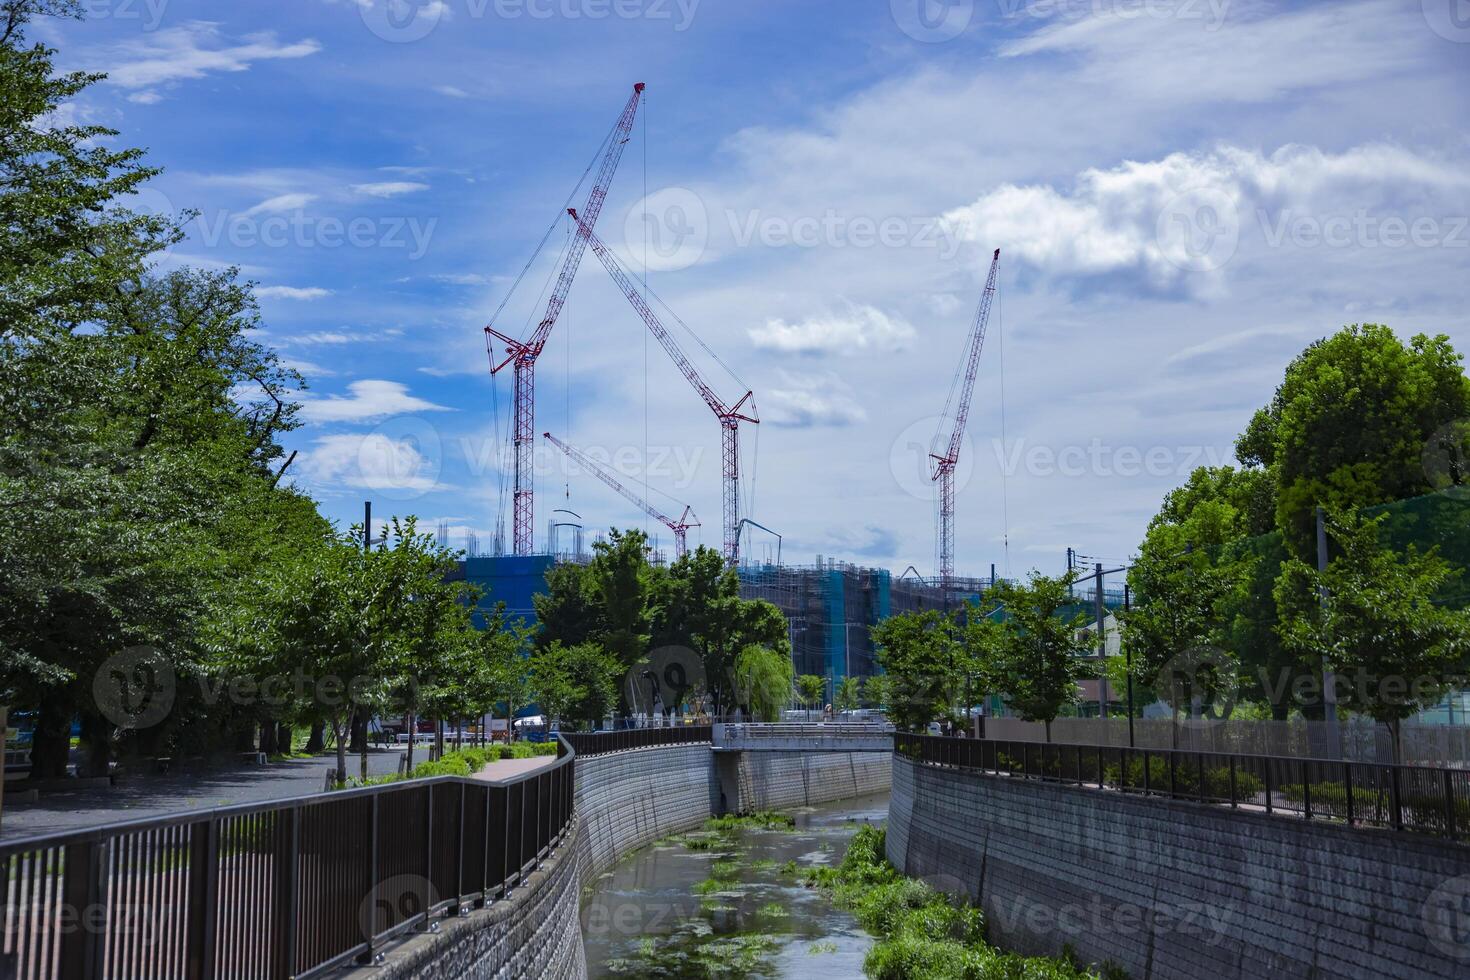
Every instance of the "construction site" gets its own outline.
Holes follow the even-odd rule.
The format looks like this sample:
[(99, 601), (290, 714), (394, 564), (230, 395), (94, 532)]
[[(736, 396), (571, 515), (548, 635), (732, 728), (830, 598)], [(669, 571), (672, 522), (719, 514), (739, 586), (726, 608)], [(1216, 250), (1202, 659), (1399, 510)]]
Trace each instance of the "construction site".
[[(595, 229), (643, 102), (644, 84), (637, 83), (581, 178), (484, 330), (492, 377), (511, 373), (511, 413), (504, 425), (499, 521), (486, 555), (473, 536), (466, 541), (465, 576), (483, 588), (489, 601), (504, 602), (511, 616), (533, 617), (532, 596), (543, 587), (545, 572), (557, 561), (586, 561), (589, 548), (582, 515), (563, 509), (550, 514), (543, 541), (537, 542), (535, 454), (538, 444), (556, 448), (585, 475), (589, 475), (669, 531), (672, 555), (652, 536), (651, 560), (661, 564), (685, 554), (688, 530), (701, 524), (691, 508), (654, 504), (646, 480), (641, 494), (580, 448), (536, 426), (536, 368), (564, 308), (586, 252), (590, 249), (639, 319), (714, 418), (720, 430), (720, 549), (728, 565), (738, 570), (744, 596), (770, 600), (788, 616), (796, 672), (824, 676), (834, 685), (844, 677), (872, 675), (876, 668), (869, 628), (894, 613), (951, 608), (977, 597), (996, 579), (993, 565), (989, 578), (960, 578), (955, 571), (955, 476), (997, 280), (1000, 250), (994, 249), (985, 283), (928, 453), (929, 475), (935, 487), (935, 570), (926, 575), (911, 567), (897, 578), (887, 569), (862, 567), (817, 556), (813, 565), (787, 565), (781, 560), (779, 535), (742, 512), (742, 500), (750, 500), (741, 443), (742, 427), (760, 424), (755, 392), (734, 375), (711, 347), (650, 290), (601, 239)], [(532, 328), (518, 336), (500, 326), (512, 296), (559, 227), (566, 227), (566, 242), (535, 308), (541, 311)], [(723, 397), (668, 327), (671, 322), (699, 348), (699, 362), (719, 366), (739, 385), (731, 397)], [(742, 554), (742, 539), (758, 531), (773, 536), (777, 548), (758, 557)], [(508, 548), (504, 526), (505, 511), (511, 514)], [(497, 413), (494, 430), (501, 441), (502, 426)]]

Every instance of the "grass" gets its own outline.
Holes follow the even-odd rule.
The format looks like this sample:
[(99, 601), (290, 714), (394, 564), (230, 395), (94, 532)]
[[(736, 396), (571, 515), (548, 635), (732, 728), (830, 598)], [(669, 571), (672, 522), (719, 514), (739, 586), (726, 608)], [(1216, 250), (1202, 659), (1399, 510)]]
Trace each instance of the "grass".
[[(1025, 957), (997, 950), (985, 941), (984, 913), (961, 900), (951, 899), (922, 882), (902, 876), (885, 858), (886, 832), (880, 827), (866, 826), (858, 830), (839, 866), (812, 869), (803, 879), (808, 885), (829, 891), (836, 903), (852, 912), (859, 924), (878, 939), (865, 958), (864, 973), (876, 980), (1079, 980), (1100, 976), (1067, 959)], [(1106, 968), (1101, 976), (1117, 977), (1116, 968)]]
[(758, 811), (746, 814), (731, 814), (709, 819), (705, 822), (704, 830), (714, 832), (735, 832), (740, 830), (757, 829), (789, 830), (795, 828), (795, 819), (792, 815), (769, 811)]

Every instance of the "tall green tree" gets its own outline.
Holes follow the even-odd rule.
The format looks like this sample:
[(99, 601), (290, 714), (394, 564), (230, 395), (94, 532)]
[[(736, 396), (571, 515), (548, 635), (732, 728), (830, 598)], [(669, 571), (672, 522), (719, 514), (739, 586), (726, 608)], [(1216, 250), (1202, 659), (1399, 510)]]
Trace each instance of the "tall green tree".
[(778, 722), (793, 696), (794, 668), (790, 655), (767, 647), (753, 644), (746, 647), (737, 657), (734, 675), (734, 703), (741, 706), (757, 721)]
[[(1350, 511), (1332, 516), (1327, 527), (1338, 552), (1323, 573), (1301, 560), (1288, 561), (1277, 587), (1286, 614), (1280, 629), (1287, 645), (1329, 665), (1339, 679), (1338, 705), (1367, 714), (1390, 727), (1396, 762), (1400, 757), (1400, 727), (1403, 720), (1439, 702), (1451, 686), (1463, 683), (1470, 664), (1470, 611), (1441, 607), (1433, 601), (1447, 580), (1459, 574), (1437, 555), (1412, 548), (1400, 554), (1382, 545), (1379, 520), (1364, 520)], [(1316, 600), (1322, 588), (1328, 590), (1325, 608)]]
[(889, 679), (889, 715), (897, 727), (912, 731), (921, 730), (939, 717), (953, 717), (963, 686), (962, 651), (954, 632), (954, 621), (936, 610), (893, 616), (877, 624), (871, 630), (877, 658)]
[(1025, 720), (1044, 722), (1049, 742), (1051, 722), (1078, 698), (1077, 682), (1082, 668), (1079, 658), (1092, 650), (1092, 641), (1081, 629), (1085, 622), (1085, 613), (1066, 614), (1071, 601), (1070, 590), (1075, 574), (1057, 577), (1034, 574), (1024, 583), (1001, 583), (994, 591), (996, 599), (1003, 603), (1007, 614), (1005, 639), (995, 658), (991, 677), (1009, 707)]
[(1315, 509), (1319, 506), (1335, 511), (1407, 498), (1436, 490), (1435, 475), (1425, 469), (1425, 451), (1437, 434), (1470, 416), (1470, 380), (1447, 336), (1414, 335), (1406, 345), (1386, 325), (1354, 324), (1308, 347), (1290, 365), (1270, 404), (1257, 412), (1236, 444), (1236, 455), (1245, 465), (1265, 468), (1276, 483), (1276, 523), (1284, 533), (1291, 556), (1312, 563), (1315, 555)]

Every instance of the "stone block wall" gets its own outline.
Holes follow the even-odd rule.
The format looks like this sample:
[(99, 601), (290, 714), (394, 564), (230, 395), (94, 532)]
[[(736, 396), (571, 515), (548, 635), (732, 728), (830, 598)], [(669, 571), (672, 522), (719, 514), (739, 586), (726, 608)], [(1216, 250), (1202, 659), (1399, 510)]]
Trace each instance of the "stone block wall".
[(585, 836), (584, 881), (613, 865), (621, 856), (668, 835), (697, 827), (718, 810), (718, 787), (711, 748), (705, 744), (632, 750), (576, 759), (576, 806)]
[(985, 909), (992, 941), (1019, 952), (1055, 955), (1070, 945), (1085, 962), (1115, 962), (1138, 980), (1285, 977), (1470, 977), (1470, 847), (1425, 838), (1205, 805), (1154, 799), (933, 767), (894, 755), (887, 847), (890, 860), (907, 874), (926, 878), (949, 891), (963, 891)]
[(823, 753), (819, 752), (750, 751), (717, 753), (722, 812), (746, 812), (781, 809), (829, 802), (888, 791), (890, 783), (891, 752)]
[(581, 893), (579, 856), (584, 850), (585, 837), (579, 822), (575, 822), (570, 836), (507, 897), (462, 918), (439, 919), (439, 932), (419, 935), (388, 949), (380, 966), (362, 967), (343, 975), (361, 980), (441, 980), (447, 978), (470, 980), (508, 980), (525, 977), (540, 980), (585, 980), (587, 972), (580, 930), (579, 908)]

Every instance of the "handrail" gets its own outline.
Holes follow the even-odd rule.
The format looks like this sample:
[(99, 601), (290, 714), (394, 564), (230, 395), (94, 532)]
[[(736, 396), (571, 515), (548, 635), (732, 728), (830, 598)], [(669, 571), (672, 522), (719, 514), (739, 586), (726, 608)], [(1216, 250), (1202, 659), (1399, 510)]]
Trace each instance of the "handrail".
[(509, 893), (560, 843), (574, 819), (576, 748), (561, 738), (555, 763), (496, 782), (444, 776), (154, 817), (0, 843), (8, 919), (0, 945), (0, 961), (20, 975), (47, 980), (110, 974), (212, 980), (216, 977), (306, 978), (355, 960), (370, 963), (381, 944), (415, 929), (433, 929), (432, 919), (483, 906)]
[(712, 743), (713, 725), (688, 725), (681, 726), (635, 728), (583, 733), (564, 733), (561, 737), (571, 745), (582, 756), (592, 756), (627, 750), (672, 745)]
[(1203, 803), (1365, 827), (1432, 835), (1459, 841), (1470, 838), (1470, 769), (1187, 750), (1130, 748), (1081, 744), (961, 738), (894, 732), (894, 752), (928, 765), (976, 771), (989, 775), (1057, 782), (1095, 791), (1111, 791)]

